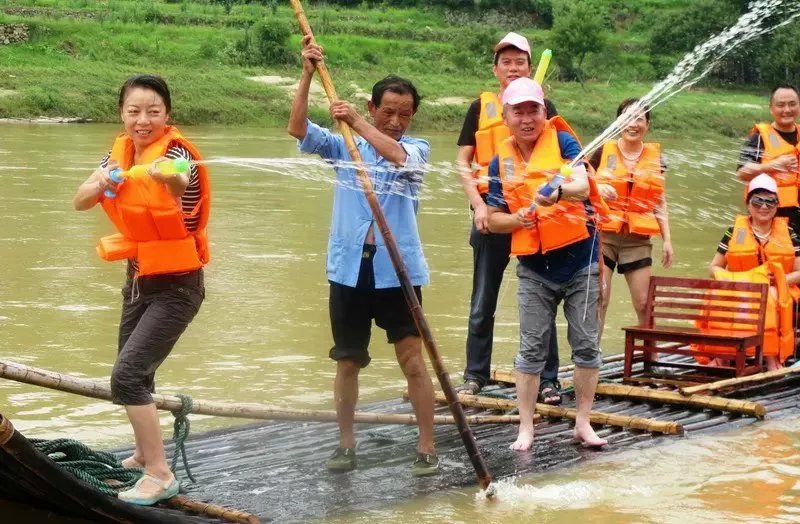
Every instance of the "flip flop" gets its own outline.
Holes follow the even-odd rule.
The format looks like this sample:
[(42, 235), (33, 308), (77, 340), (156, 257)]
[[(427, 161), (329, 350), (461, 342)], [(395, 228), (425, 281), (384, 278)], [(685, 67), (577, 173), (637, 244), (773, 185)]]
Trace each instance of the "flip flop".
[[(149, 474), (144, 474), (136, 483), (133, 488), (119, 493), (118, 498), (123, 501), (134, 505), (151, 506), (162, 500), (166, 500), (175, 496), (179, 493), (180, 485), (177, 479), (173, 478), (171, 482), (167, 483)], [(161, 490), (147, 496), (140, 493), (141, 486), (147, 480), (161, 488)]]

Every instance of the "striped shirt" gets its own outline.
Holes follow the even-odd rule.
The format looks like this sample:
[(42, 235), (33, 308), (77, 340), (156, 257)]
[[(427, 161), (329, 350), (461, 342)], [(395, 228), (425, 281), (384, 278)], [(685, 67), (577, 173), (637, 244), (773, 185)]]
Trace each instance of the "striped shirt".
[[(195, 208), (201, 197), (201, 191), (199, 175), (197, 168), (194, 164), (190, 164), (189, 183), (185, 191), (180, 200), (183, 213), (184, 213), (184, 223), (188, 231), (193, 232), (197, 230), (198, 224), (200, 217), (199, 213), (194, 216), (188, 216)], [(190, 152), (178, 143), (172, 143), (164, 156), (170, 159), (175, 159), (182, 158), (190, 161), (194, 160)], [(110, 158), (110, 152), (103, 157), (100, 163), (100, 168), (106, 168)]]
[[(733, 226), (729, 227), (719, 243), (717, 248), (717, 252), (723, 255), (727, 254), (728, 250), (728, 246), (733, 234)], [(800, 256), (800, 239), (791, 227), (788, 227), (789, 235), (794, 249), (795, 257)], [(763, 245), (767, 242), (762, 242), (756, 237), (755, 237), (758, 242)], [(764, 263), (765, 261), (760, 260), (760, 252), (759, 254), (759, 263)]]

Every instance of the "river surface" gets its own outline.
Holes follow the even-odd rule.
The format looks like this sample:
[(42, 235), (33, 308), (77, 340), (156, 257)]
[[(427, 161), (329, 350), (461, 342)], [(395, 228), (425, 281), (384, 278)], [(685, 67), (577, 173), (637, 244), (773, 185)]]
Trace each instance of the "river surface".
[[(213, 259), (206, 272), (207, 301), (157, 375), (160, 392), (184, 392), (200, 399), (266, 403), (296, 409), (331, 409), (334, 364), (326, 357), (330, 344), (324, 257), (332, 200), (331, 169), (298, 153), (294, 142), (281, 130), (201, 127), (183, 129), (207, 157), (250, 158), (250, 166), (212, 164), (214, 207), (210, 229)], [(72, 210), (71, 197), (108, 149), (117, 125), (36, 125), (0, 124), (0, 356), (27, 364), (91, 378), (107, 379), (114, 361), (124, 265), (102, 262), (93, 251), (97, 238), (112, 231), (100, 208), (83, 213)], [(783, 419), (728, 433), (688, 438), (649, 448), (599, 456), (579, 467), (505, 482), (503, 504), (487, 505), (473, 489), (455, 490), (374, 511), (330, 519), (336, 522), (523, 522), (800, 522), (800, 464), (798, 420)], [(453, 165), (455, 134), (424, 135), (432, 144), (432, 161), (421, 200), (419, 222), (432, 282), (423, 292), (423, 304), (448, 369), (455, 375), (463, 368), (466, 322), (471, 284), (471, 251), (467, 242), (470, 221)], [(719, 239), (741, 205), (741, 188), (733, 179), (739, 142), (721, 138), (701, 141), (654, 135), (663, 144), (669, 165), (668, 188), (676, 263), (669, 272), (657, 267), (656, 274), (703, 276)], [(0, 380), (0, 411), (28, 436), (53, 438), (67, 435), (103, 449), (130, 444), (133, 435), (122, 410), (108, 403)], [(382, 332), (374, 330), (371, 365), (361, 374), (360, 397), (363, 402), (396, 398), (406, 385)], [(499, 368), (511, 369), (518, 338), (514, 261), (507, 271), (498, 309), (493, 364)], [(623, 278), (617, 276), (602, 346), (606, 355), (622, 351), (621, 327), (636, 322)], [(239, 423), (224, 419), (193, 416), (194, 433)], [(559, 318), (562, 365), (569, 361), (565, 322)], [(172, 416), (163, 415), (165, 436)], [(658, 244), (653, 259), (661, 261)]]

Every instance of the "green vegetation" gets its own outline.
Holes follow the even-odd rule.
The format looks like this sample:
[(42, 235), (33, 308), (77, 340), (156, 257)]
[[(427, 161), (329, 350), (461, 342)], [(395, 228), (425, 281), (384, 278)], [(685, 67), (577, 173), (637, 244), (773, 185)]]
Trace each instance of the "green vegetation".
[[(375, 81), (392, 72), (415, 81), (426, 99), (417, 121), (418, 128), (452, 130), (460, 129), (467, 101), (496, 84), (491, 74), (492, 46), (507, 30), (515, 30), (529, 37), (537, 55), (546, 45), (554, 50), (554, 61), (546, 81), (549, 96), (574, 125), (586, 133), (597, 132), (612, 119), (617, 103), (625, 97), (643, 95), (687, 50), (736, 19), (747, 3), (742, 0), (641, 0), (636, 2), (617, 0), (392, 0), (383, 1), (339, 0), (331, 4), (306, 2), (305, 9), (319, 42), (325, 47), (327, 60), (341, 97), (353, 100), (357, 91), (368, 91)], [(288, 89), (256, 82), (246, 77), (268, 75), (297, 78), (300, 35), (287, 1), (186, 0), (12, 0), (0, 9), (0, 24), (23, 23), (30, 27), (30, 41), (0, 46), (0, 96), (0, 117), (72, 116), (107, 122), (116, 121), (116, 91), (126, 76), (149, 71), (166, 77), (174, 91), (174, 120), (187, 124), (209, 123), (284, 126), (289, 113)], [(705, 84), (671, 100), (667, 109), (656, 109), (657, 128), (674, 132), (712, 132), (741, 136), (743, 124), (765, 117), (764, 97), (770, 84), (800, 77), (800, 29), (793, 23), (759, 39), (716, 67)], [(440, 103), (442, 97), (463, 97), (462, 103)], [(326, 121), (326, 111), (316, 107), (311, 115)]]

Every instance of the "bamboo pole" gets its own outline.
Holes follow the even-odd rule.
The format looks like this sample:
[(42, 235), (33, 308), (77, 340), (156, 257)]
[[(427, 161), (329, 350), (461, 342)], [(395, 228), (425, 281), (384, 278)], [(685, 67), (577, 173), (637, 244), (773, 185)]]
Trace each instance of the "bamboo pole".
[[(603, 364), (616, 362), (623, 361), (625, 356), (624, 353), (618, 353), (620, 354), (611, 355), (602, 359)], [(559, 373), (574, 371), (575, 367), (574, 363), (569, 365), (562, 366), (558, 369)], [(634, 359), (642, 355), (642, 352), (638, 351), (634, 351)]]
[[(111, 390), (108, 384), (20, 364), (0, 359), (0, 377), (29, 384), (103, 400), (111, 400)], [(314, 410), (289, 410), (256, 403), (232, 403), (200, 400), (193, 398), (191, 413), (196, 414), (248, 419), (323, 422), (336, 422), (336, 411)], [(413, 425), (417, 423), (415, 416), (410, 414), (389, 414), (356, 412), (354, 422), (374, 424), (400, 424)], [(513, 424), (519, 422), (519, 416), (496, 416), (474, 415), (467, 418), (471, 424)], [(156, 408), (174, 412), (182, 407), (180, 397), (160, 394), (152, 394)], [(456, 425), (454, 417), (445, 415), (435, 415), (433, 424), (444, 425)]]
[[(627, 416), (591, 411), (590, 416), (590, 423), (595, 424), (606, 425), (629, 428), (657, 433), (672, 434), (683, 434), (683, 426), (677, 422), (663, 421), (639, 417)], [(487, 409), (508, 410), (517, 408), (517, 402), (513, 400), (482, 397), (460, 393), (459, 395), (462, 405)], [(535, 412), (545, 417), (575, 420), (578, 411), (573, 408), (566, 408), (537, 403)], [(440, 392), (436, 392), (436, 401), (441, 402), (446, 399)]]
[(164, 500), (163, 503), (169, 506), (186, 512), (213, 517), (237, 524), (259, 524), (261, 521), (258, 516), (237, 510), (194, 500), (182, 495), (177, 496)]
[[(348, 149), (352, 161), (356, 164), (358, 177), (393, 264), (406, 300), (430, 359), (431, 363), (442, 389), (445, 393), (449, 407), (455, 419), (466, 450), (477, 476), (480, 487), (486, 490), (487, 496), (492, 497), (495, 491), (488, 488), (493, 480), (479, 449), (439, 353), (438, 348), (424, 313), (411, 284), (405, 264), (373, 188), (369, 175), (362, 165), (362, 160), (349, 127), (345, 122), (339, 121), (339, 127)], [(332, 80), (324, 62), (316, 62), (316, 69), (320, 77), (330, 103), (338, 99)], [(299, 0), (290, 0), (302, 34), (314, 38), (312, 30)]]
[[(702, 409), (710, 409), (720, 411), (737, 413), (752, 416), (763, 420), (767, 410), (763, 405), (756, 402), (710, 396), (696, 395), (687, 396), (673, 391), (665, 391), (618, 384), (598, 383), (596, 390), (597, 395), (630, 399), (638, 401), (657, 402), (665, 404), (679, 405)], [(515, 375), (511, 372), (500, 370), (494, 370), (491, 375), (493, 380), (515, 384)]]
[(699, 392), (714, 391), (728, 387), (754, 383), (769, 380), (786, 376), (793, 373), (800, 372), (800, 367), (791, 367), (778, 370), (769, 371), (742, 377), (727, 379), (678, 389), (682, 395), (692, 395)]

